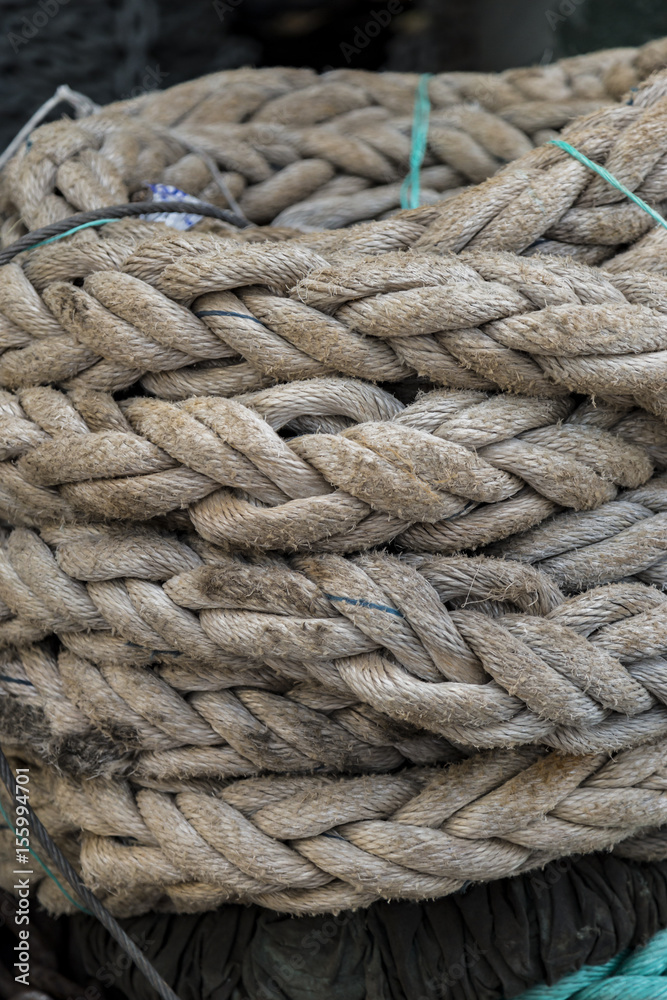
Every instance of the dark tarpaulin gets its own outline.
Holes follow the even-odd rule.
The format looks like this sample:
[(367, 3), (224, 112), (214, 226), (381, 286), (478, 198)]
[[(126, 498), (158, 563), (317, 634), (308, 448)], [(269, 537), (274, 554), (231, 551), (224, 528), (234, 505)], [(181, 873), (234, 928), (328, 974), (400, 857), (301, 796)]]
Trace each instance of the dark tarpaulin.
[[(535, 873), (471, 887), (464, 893), (425, 903), (377, 903), (368, 910), (310, 917), (286, 917), (255, 907), (227, 906), (213, 912), (190, 915), (153, 914), (121, 921), (182, 1000), (407, 1000), (495, 1000), (516, 995), (536, 982), (553, 982), (584, 964), (601, 964), (626, 947), (641, 944), (667, 924), (667, 862), (639, 863), (604, 854), (558, 861)], [(72, 960), (111, 997), (150, 1000), (155, 996), (136, 969), (130, 969), (114, 941), (94, 919), (78, 915), (70, 919)]]

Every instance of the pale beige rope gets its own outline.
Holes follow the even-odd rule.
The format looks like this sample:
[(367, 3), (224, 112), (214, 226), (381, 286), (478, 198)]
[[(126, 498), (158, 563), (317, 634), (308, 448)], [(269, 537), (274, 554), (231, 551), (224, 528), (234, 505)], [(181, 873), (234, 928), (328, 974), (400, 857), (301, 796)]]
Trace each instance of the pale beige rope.
[[(168, 120), (176, 114), (186, 147), (194, 145), (221, 162), (223, 183), (236, 195), (245, 181), (242, 169), (261, 190), (251, 196), (250, 211), (259, 211), (258, 219), (267, 218), (304, 194), (326, 193), (332, 169), (383, 185), (398, 180), (404, 168), (410, 121), (387, 135), (381, 109), (370, 95), (342, 81), (326, 81), (292, 93), (284, 78), (276, 85), (283, 96), (265, 106), (272, 124), (261, 121), (223, 126), (231, 133), (222, 141), (218, 136), (220, 125), (211, 126), (211, 113), (219, 115), (220, 98), (210, 93), (209, 77), (180, 92), (185, 104), (178, 116), (178, 95), (163, 95), (169, 102)], [(546, 235), (543, 251), (576, 254), (592, 262), (608, 257), (621, 242), (640, 237), (652, 224), (640, 208), (606, 196), (604, 205), (595, 208), (599, 185), (583, 167), (552, 146), (525, 153), (495, 179), (445, 205), (441, 221), (419, 245), (460, 248), (473, 239), (474, 245), (524, 250)], [(71, 214), (72, 208), (100, 206), (112, 192), (139, 190), (142, 178), (159, 179), (167, 165), (179, 159), (177, 135), (166, 135), (158, 116), (159, 132), (115, 105), (82, 123), (60, 123), (43, 127), (39, 140), (13, 158), (4, 174), (8, 197), (19, 203), (15, 221), (22, 215), (32, 227)], [(569, 128), (568, 135), (595, 157), (609, 158), (608, 166), (630, 160), (631, 175), (623, 179), (651, 201), (664, 197), (664, 173), (659, 163), (661, 81), (633, 96), (633, 101)], [(445, 108), (443, 122), (434, 126), (432, 144), (441, 146), (453, 165), (442, 164), (449, 173), (423, 179), (441, 189), (459, 183), (461, 165), (474, 180), (493, 171), (495, 165), (521, 149), (506, 133), (515, 126), (509, 121), (487, 125), (488, 110)], [(340, 218), (341, 207), (331, 206), (332, 215), (313, 219), (311, 204), (302, 220), (306, 226), (340, 224), (360, 217), (357, 211)], [(321, 123), (295, 129), (293, 109), (298, 105), (297, 120), (303, 117), (303, 107)], [(214, 179), (202, 192), (214, 199), (222, 197)], [(190, 158), (182, 167), (184, 179), (198, 173)], [(540, 142), (554, 132), (539, 127), (533, 135)], [(354, 134), (355, 125), (370, 133), (368, 142)], [(240, 82), (241, 106), (249, 94)], [(65, 191), (70, 202), (52, 192)], [(274, 174), (269, 159), (281, 168)], [(94, 243), (96, 234), (82, 237)], [(254, 92), (267, 92), (261, 83)], [(206, 141), (207, 130), (217, 136)]]
[[(447, 202), (429, 231), (414, 245), (419, 249), (460, 250), (464, 248), (501, 249), (522, 253), (563, 254), (594, 264), (639, 239), (656, 225), (648, 214), (562, 149), (546, 144), (510, 164), (503, 172)], [(650, 203), (659, 206), (667, 197), (667, 173), (663, 157), (667, 132), (667, 103), (664, 72), (658, 73), (632, 95), (632, 102), (579, 119), (561, 133), (573, 147), (607, 168), (620, 181)]]
[[(99, 528), (51, 530), (44, 536), (57, 546), (56, 556), (36, 534), (20, 528), (10, 534), (0, 560), (0, 595), (6, 610), (0, 633), (5, 643), (22, 645), (55, 630), (76, 659), (66, 657), (59, 667), (68, 696), (103, 729), (122, 731), (139, 712), (151, 726), (181, 734), (194, 733), (192, 712), (168, 686), (192, 690), (248, 684), (272, 685), (263, 663), (290, 680), (313, 680), (335, 693), (367, 703), (383, 715), (469, 746), (496, 746), (538, 741), (579, 752), (632, 745), (663, 734), (667, 725), (663, 676), (667, 649), (667, 595), (636, 582), (600, 588), (566, 601), (546, 575), (515, 561), (413, 555), (401, 558), (373, 554), (347, 560), (333, 555), (250, 562), (204, 546), (205, 564), (167, 579), (159, 561), (151, 571), (151, 545), (168, 546), (159, 535)], [(223, 714), (232, 710), (227, 695), (194, 700), (215, 730), (215, 702)], [(157, 660), (164, 663), (163, 685), (137, 666)], [(292, 711), (288, 700), (275, 698), (276, 725)], [(118, 716), (107, 683), (129, 704)], [(104, 664), (101, 681), (80, 657)], [(264, 723), (272, 725), (272, 710), (265, 707)], [(167, 711), (175, 712), (172, 730), (168, 728)], [(116, 565), (109, 565), (109, 552), (116, 552)]]
[[(257, 221), (269, 221), (282, 210), (316, 192), (324, 195), (335, 170), (375, 185), (399, 180), (408, 163), (412, 107), (418, 78), (413, 74), (381, 74), (340, 70), (321, 77), (306, 69), (229, 70), (130, 101), (114, 103), (84, 122), (60, 122), (41, 127), (10, 162), (3, 180), (16, 217), (32, 229), (79, 211), (117, 202), (147, 181), (165, 180), (212, 201), (221, 200), (219, 180)], [(494, 74), (437, 74), (429, 84), (433, 109), (426, 165), (441, 164), (440, 174), (424, 175), (424, 185), (435, 184), (435, 192), (484, 178), (531, 147), (530, 135), (539, 141), (577, 115), (615, 99), (666, 62), (664, 39), (639, 49), (610, 50), (545, 67)], [(328, 207), (318, 216), (317, 225), (345, 224), (399, 204), (397, 191), (385, 191), (383, 205), (371, 199), (366, 208), (347, 208), (342, 201)], [(225, 171), (212, 179), (208, 156)], [(314, 223), (305, 206), (305, 225)], [(187, 151), (194, 145), (203, 155)]]
[(266, 669), (240, 661), (234, 669), (193, 663), (183, 664), (176, 653), (142, 651), (153, 669), (110, 659), (98, 665), (65, 649), (55, 656), (47, 646), (24, 646), (3, 651), (0, 709), (0, 729), (3, 741), (32, 746), (41, 758), (60, 771), (75, 775), (117, 777), (127, 773), (143, 780), (229, 779), (266, 772), (387, 772), (407, 763), (423, 765), (459, 759), (461, 755), (448, 741), (387, 718), (355, 699), (327, 692), (295, 668), (292, 678), (282, 679)]
[(288, 381), (334, 372), (377, 381), (398, 381), (415, 372), (455, 388), (490, 388), (556, 398), (570, 390), (603, 397), (627, 395), (659, 416), (667, 412), (663, 390), (667, 376), (667, 279), (635, 272), (611, 274), (555, 258), (530, 260), (495, 251), (443, 258), (391, 251), (372, 256), (325, 250), (336, 262), (327, 264), (321, 253), (301, 242), (241, 244), (210, 235), (185, 235), (141, 243), (122, 264), (122, 271), (95, 271), (86, 277), (83, 288), (56, 280), (39, 294), (18, 264), (5, 265), (0, 296), (0, 320), (6, 348), (0, 360), (0, 383), (10, 389), (51, 382), (107, 391), (123, 390), (141, 378), (150, 392), (169, 398), (209, 393), (233, 395), (273, 380)]
[(177, 782), (164, 789), (95, 780), (79, 782), (33, 767), (30, 797), (50, 831), (67, 843), (82, 829), (80, 864), (87, 885), (115, 897), (119, 912), (150, 910), (154, 907), (196, 911), (229, 902), (254, 902), (278, 911), (300, 913), (324, 912), (365, 905), (379, 898), (419, 898), (441, 896), (457, 891), (466, 880), (490, 880), (537, 868), (555, 858), (609, 848), (666, 821), (667, 795), (664, 790), (666, 747), (664, 743), (625, 752), (610, 761), (605, 753), (576, 757), (555, 753), (544, 755), (532, 749), (483, 753), (447, 768), (408, 769), (396, 775), (338, 779), (311, 777), (258, 778), (200, 789), (195, 785)]
[[(177, 404), (139, 396), (117, 404), (109, 395), (77, 388), (66, 395), (45, 386), (3, 396), (0, 507), (9, 522), (36, 526), (64, 521), (145, 520), (185, 509), (200, 536), (228, 548), (351, 551), (399, 538), (401, 546), (412, 548), (412, 534), (424, 524), (433, 535), (453, 516), (461, 520), (484, 504), (490, 516), (510, 515), (512, 532), (536, 524), (560, 506), (590, 510), (614, 498), (618, 486), (638, 487), (651, 476), (654, 460), (648, 448), (631, 443), (635, 421), (626, 407), (577, 406), (572, 398), (549, 400), (441, 390), (429, 393), (407, 408), (378, 388), (352, 380), (324, 379), (275, 387), (239, 400), (200, 396)], [(656, 423), (658, 442), (665, 425), (645, 414), (644, 421)], [(298, 435), (283, 438), (274, 427)]]
[(616, 500), (592, 511), (560, 514), (525, 532), (490, 547), (486, 553), (530, 563), (545, 571), (561, 586), (573, 591), (632, 577), (667, 590), (667, 477), (662, 474), (638, 489), (621, 493)]

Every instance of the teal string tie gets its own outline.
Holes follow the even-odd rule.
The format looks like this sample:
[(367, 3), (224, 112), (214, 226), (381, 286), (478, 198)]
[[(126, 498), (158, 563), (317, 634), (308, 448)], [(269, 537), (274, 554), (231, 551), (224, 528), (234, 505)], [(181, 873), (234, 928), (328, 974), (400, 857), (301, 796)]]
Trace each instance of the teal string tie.
[(67, 231), (32, 245), (26, 250), (31, 250), (46, 245), (75, 233), (81, 230), (91, 227), (104, 225), (111, 222), (120, 221), (117, 219), (98, 219), (81, 224)]
[(617, 179), (604, 167), (590, 159), (564, 140), (552, 139), (550, 143), (562, 149), (578, 161), (596, 173), (612, 186), (621, 192), (636, 204), (660, 225), (667, 229), (667, 221), (654, 209)]
[(425, 73), (420, 76), (415, 98), (411, 138), (410, 167), (409, 173), (401, 185), (400, 200), (402, 209), (410, 209), (419, 207), (420, 201), (420, 172), (426, 150), (429, 125), (430, 109), (430, 101), (428, 91), (429, 80), (432, 74)]
[(521, 994), (516, 1000), (667, 1000), (667, 929), (657, 933), (645, 947), (633, 951), (625, 950), (603, 965), (595, 966), (585, 966), (551, 986), (538, 985)]

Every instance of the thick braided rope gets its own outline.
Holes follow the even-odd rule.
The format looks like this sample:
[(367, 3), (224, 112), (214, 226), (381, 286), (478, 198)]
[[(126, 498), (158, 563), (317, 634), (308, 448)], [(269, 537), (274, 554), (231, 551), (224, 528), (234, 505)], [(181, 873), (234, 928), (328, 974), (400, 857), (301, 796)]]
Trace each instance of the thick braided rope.
[[(547, 572), (558, 585), (572, 592), (633, 576), (645, 582), (667, 590), (667, 476), (655, 477), (637, 490), (624, 491), (612, 502), (603, 505), (594, 511), (561, 513), (526, 532), (520, 533), (489, 547), (485, 554), (515, 559), (529, 563)], [(446, 552), (441, 533), (438, 551)], [(455, 541), (452, 532), (452, 550)]]
[[(116, 641), (121, 654), (115, 662), (103, 647), (99, 664), (63, 648), (56, 658), (48, 644), (3, 651), (1, 688), (4, 694), (0, 726), (3, 741), (22, 746), (29, 744), (48, 763), (71, 775), (117, 777), (125, 773), (147, 781), (227, 779), (262, 773), (389, 772), (406, 763), (425, 765), (459, 759), (462, 754), (444, 739), (390, 719), (357, 700), (353, 693), (346, 696), (325, 690), (296, 665), (288, 678), (241, 659), (234, 671), (221, 649), (222, 668), (195, 662), (181, 663), (177, 651), (139, 649), (132, 662), (122, 656), (123, 641)], [(71, 649), (78, 650), (80, 636), (72, 637)]]
[[(69, 652), (58, 659), (38, 652), (7, 670), (6, 690), (19, 697), (54, 698), (45, 711), (57, 722), (63, 711), (63, 734), (81, 731), (81, 711), (121, 746), (170, 749), (191, 741), (205, 747), (223, 740), (248, 753), (228, 716), (236, 710), (250, 739), (252, 715), (298, 745), (293, 731), (312, 717), (295, 700), (315, 709), (340, 707), (318, 691), (276, 696), (290, 687), (272, 682), (272, 670), (292, 684), (311, 681), (341, 697), (343, 709), (362, 701), (383, 717), (470, 746), (508, 746), (538, 741), (577, 753), (630, 746), (660, 736), (667, 728), (663, 674), (667, 649), (667, 594), (635, 582), (595, 589), (566, 601), (547, 576), (519, 562), (460, 557), (367, 555), (351, 559), (323, 556), (249, 561), (203, 546), (203, 564), (189, 546), (155, 533), (97, 527), (52, 529), (44, 534), (56, 547), (55, 554), (34, 532), (19, 528), (10, 534), (0, 560), (1, 636), (5, 647), (23, 647), (56, 632)], [(224, 693), (238, 685), (263, 689), (265, 695), (242, 691), (241, 696)], [(390, 725), (383, 742), (401, 741)], [(275, 760), (259, 757), (255, 765), (277, 767)], [(340, 753), (342, 734), (329, 729)], [(349, 746), (352, 757), (364, 748)]]
[[(0, 385), (13, 389), (49, 383), (114, 392), (140, 381), (148, 391), (168, 400), (195, 395), (235, 395), (267, 384), (335, 373), (376, 381), (396, 382), (416, 373), (444, 386), (469, 389), (500, 388), (505, 391), (557, 399), (569, 391), (615, 398), (625, 395), (659, 416), (667, 412), (664, 390), (667, 374), (667, 279), (641, 273), (608, 273), (555, 258), (528, 259), (493, 251), (441, 257), (390, 251), (370, 256), (357, 254), (354, 236), (346, 248), (323, 251), (336, 260), (328, 264), (319, 252), (297, 242), (243, 244), (208, 235), (149, 240), (129, 253), (119, 271), (95, 268), (83, 247), (75, 249), (85, 263), (83, 287), (54, 279), (50, 266), (60, 255), (49, 247), (47, 274), (39, 273), (39, 257), (24, 270), (16, 263), (3, 266), (0, 296)], [(78, 271), (67, 254), (61, 262), (74, 280)]]
[[(253, 222), (311, 228), (339, 226), (378, 216), (400, 206), (400, 182), (409, 162), (411, 109), (396, 113), (376, 103), (372, 95), (345, 83), (329, 81), (286, 93), (287, 105), (295, 98), (300, 109), (273, 106), (281, 100), (266, 102), (266, 118), (259, 109), (249, 122), (233, 122), (234, 94), (227, 91), (214, 99), (222, 121), (187, 115), (171, 128), (152, 118), (128, 118), (117, 104), (81, 121), (42, 126), (34, 132), (31, 146), (20, 150), (6, 168), (9, 207), (32, 229), (81, 210), (101, 207), (121, 191), (130, 196), (148, 182), (172, 183), (189, 194), (228, 207), (230, 193)], [(436, 202), (448, 192), (482, 180), (534, 147), (530, 134), (501, 115), (476, 106), (464, 104), (436, 109), (429, 132), (429, 150), (422, 173), (422, 198)], [(608, 101), (603, 98), (533, 106), (512, 109), (539, 138), (540, 119), (552, 129)], [(252, 90), (252, 84), (237, 88), (241, 98)], [(223, 170), (212, 174), (211, 161)]]
[[(120, 201), (145, 181), (166, 181), (226, 206), (225, 189), (241, 199), (242, 206), (255, 221), (270, 221), (286, 209), (285, 223), (309, 226), (343, 225), (397, 207), (410, 149), (409, 132), (417, 75), (338, 71), (320, 77), (308, 70), (265, 69), (226, 71), (133, 100), (117, 103), (77, 123), (63, 122), (38, 128), (5, 170), (10, 208), (31, 229), (81, 211)], [(621, 94), (667, 62), (664, 40), (639, 49), (611, 50), (545, 67), (494, 74), (437, 74), (428, 85), (434, 113), (429, 134), (429, 151), (422, 182), (428, 196), (487, 177), (577, 115), (620, 98)], [(224, 173), (211, 172), (211, 156)]]
[(479, 754), (445, 768), (409, 768), (398, 774), (338, 779), (321, 776), (254, 778), (223, 784), (170, 783), (166, 789), (98, 779), (77, 781), (35, 765), (31, 768), (31, 800), (55, 839), (74, 846), (81, 830), (80, 864), (84, 882), (101, 894), (111, 893), (110, 904), (116, 913), (169, 908), (185, 910), (207, 909), (227, 901), (255, 902), (282, 912), (323, 912), (365, 905), (378, 898), (414, 898), (440, 896), (456, 891), (468, 880), (489, 880), (533, 869), (554, 858), (608, 848), (665, 820), (667, 797), (664, 790), (665, 742), (624, 752), (611, 761), (605, 753), (577, 757), (528, 749)]
[[(527, 151), (496, 176), (446, 202), (430, 230), (416, 242), (419, 248), (461, 249), (465, 246), (525, 251), (541, 240), (538, 251), (563, 253), (593, 262), (609, 257), (622, 244), (635, 241), (651, 228), (651, 218), (636, 205), (628, 205), (619, 191), (610, 192), (602, 180), (553, 145)], [(128, 190), (111, 156), (87, 148), (91, 141), (78, 130), (89, 128), (103, 135), (119, 121), (113, 112), (102, 113), (101, 121), (95, 116), (81, 124), (57, 123), (65, 130), (77, 130), (69, 138), (44, 134), (45, 153), (38, 143), (16, 155), (5, 170), (5, 182), (10, 192), (16, 187), (15, 175), (21, 176), (20, 188), (32, 198), (32, 212), (27, 202), (20, 210), (32, 228), (72, 214), (72, 204), (51, 193), (64, 151), (69, 152), (58, 187), (95, 188), (96, 177), (114, 175), (103, 191), (96, 190), (92, 197), (71, 196), (75, 208), (90, 208), (124, 200), (116, 193)], [(600, 111), (567, 127), (563, 133), (577, 149), (606, 166), (618, 179), (651, 203), (665, 199), (664, 169), (660, 165), (664, 144), (663, 81), (660, 73), (625, 104)], [(330, 155), (335, 168), (365, 174), (369, 180), (391, 181), (392, 172), (405, 174), (409, 151), (409, 123), (406, 119), (403, 142), (383, 134), (375, 149), (351, 134), (354, 123), (342, 123), (339, 133), (330, 123), (305, 130), (297, 144), (310, 158), (287, 164), (282, 171), (259, 182), (268, 186), (254, 204), (268, 214), (291, 197), (301, 198), (310, 183), (322, 183), (321, 166), (331, 171), (333, 166), (316, 153)], [(160, 161), (177, 158), (178, 140), (170, 133), (160, 133)], [(354, 215), (336, 219), (336, 205), (331, 205), (331, 217), (303, 219), (305, 227), (326, 223), (330, 225), (354, 221)], [(138, 120), (123, 127), (137, 130), (131, 147), (136, 151), (147, 131), (147, 125)], [(384, 151), (404, 147), (404, 162), (397, 172)], [(343, 198), (351, 196), (348, 177), (329, 181)], [(265, 142), (280, 125), (259, 124)], [(452, 183), (452, 168), (443, 164), (450, 180), (440, 177), (437, 183)], [(208, 200), (217, 198), (209, 183), (203, 192)], [(220, 159), (225, 157), (210, 144), (208, 149)], [(364, 109), (350, 112), (354, 116), (368, 114)], [(242, 130), (259, 126), (237, 125), (231, 127)], [(233, 140), (224, 143), (225, 150), (233, 149)], [(286, 137), (281, 135), (280, 148), (285, 148)], [(294, 185), (292, 173), (302, 174)], [(356, 88), (348, 88), (357, 100)]]
[(551, 986), (541, 985), (530, 988), (519, 996), (516, 1000), (664, 1000), (667, 996), (667, 931), (661, 930), (643, 947), (631, 952), (626, 950), (602, 965), (596, 966), (585, 966)]
[[(524, 155), (496, 176), (450, 200), (439, 212), (439, 218), (415, 244), (418, 249), (460, 250), (466, 248), (511, 250), (518, 253), (563, 254), (592, 264), (613, 256), (616, 251), (636, 242), (655, 225), (650, 215), (563, 150), (547, 144)], [(667, 198), (667, 178), (662, 161), (667, 127), (665, 96), (665, 72), (660, 72), (639, 89), (628, 104), (601, 111), (576, 121), (561, 133), (576, 150), (604, 167), (620, 182), (655, 207)]]
[[(519, 450), (510, 472), (531, 482), (504, 500), (465, 504), (461, 513), (399, 531), (403, 523), (384, 514), (361, 513), (355, 528), (336, 536), (331, 522), (316, 543), (319, 549), (353, 550), (393, 536), (402, 549), (447, 554), (473, 550), (509, 538), (487, 552), (538, 564), (569, 591), (633, 576), (659, 586), (665, 585), (665, 476), (658, 475), (641, 486), (621, 491), (613, 500), (595, 506), (595, 498), (609, 496), (590, 470), (627, 484), (631, 482), (628, 462), (634, 461), (636, 484), (649, 472), (648, 460), (639, 458), (641, 446), (657, 468), (667, 468), (667, 429), (647, 413), (620, 408), (565, 405), (517, 398), (488, 397), (478, 392), (435, 392), (403, 410), (399, 402), (373, 386), (335, 379), (293, 384), (242, 397), (249, 410), (235, 407), (256, 429), (258, 413), (276, 430), (336, 432), (372, 418), (385, 418), (432, 433), (435, 458), (445, 441), (473, 450), (507, 441)], [(110, 445), (107, 433), (132, 430), (114, 401), (100, 393), (71, 392), (68, 398), (48, 388), (3, 397), (0, 511), (9, 522), (33, 526), (51, 522), (85, 520), (87, 510), (50, 486), (38, 486), (12, 461), (40, 445), (58, 449), (54, 461), (57, 469), (75, 433), (83, 447), (96, 440)], [(178, 518), (183, 495), (145, 494), (146, 511), (141, 511), (142, 485), (164, 482), (166, 474), (147, 473), (104, 482), (108, 494), (103, 516), (133, 515), (141, 519), (173, 509)], [(292, 509), (275, 486), (276, 498), (264, 493), (264, 501), (278, 500), (278, 507), (242, 506), (249, 523), (246, 531), (237, 517), (231, 542), (246, 545), (275, 544), (275, 539), (257, 531), (257, 517), (273, 518)], [(251, 483), (234, 477), (242, 458), (231, 453), (223, 438), (207, 437), (226, 464), (215, 467), (217, 481), (247, 489)], [(551, 451), (527, 448), (532, 464), (520, 464), (520, 443), (536, 435)], [(276, 447), (285, 454), (284, 438), (279, 442), (263, 427), (267, 460)], [(312, 523), (306, 529), (312, 537), (293, 536), (290, 544), (314, 544)], [(192, 446), (185, 464), (205, 472), (196, 462), (198, 442)], [(212, 526), (220, 543), (226, 536), (225, 520)], [(558, 514), (563, 505), (593, 507), (589, 510)], [(259, 470), (254, 473), (255, 486), (270, 486)], [(581, 488), (586, 479), (599, 487), (588, 496)], [(136, 509), (125, 512), (117, 505), (131, 502)], [(260, 467), (262, 451), (249, 455)], [(194, 427), (200, 436), (207, 433), (204, 423)], [(580, 455), (568, 451), (567, 444), (581, 448)], [(602, 466), (604, 453), (616, 466)], [(294, 534), (300, 526), (289, 518)], [(181, 478), (194, 475), (181, 468)], [(607, 427), (622, 439), (615, 442)], [(99, 457), (92, 444), (91, 459)], [(89, 482), (84, 499), (95, 485)]]
[[(405, 548), (421, 548), (419, 538), (426, 531), (431, 550), (440, 530), (465, 530), (465, 517), (476, 517), (471, 535), (488, 542), (537, 523), (559, 508), (593, 509), (614, 498), (618, 486), (637, 487), (647, 481), (660, 457), (664, 423), (625, 406), (578, 406), (572, 397), (551, 400), (438, 390), (407, 407), (372, 385), (341, 379), (319, 379), (272, 388), (237, 400), (196, 396), (179, 404), (141, 396), (117, 403), (107, 394), (75, 387), (66, 395), (46, 386), (3, 395), (0, 508), (9, 523), (37, 526), (65, 521), (140, 520), (169, 515), (181, 524), (190, 523), (203, 538), (228, 548), (351, 551), (396, 539)], [(645, 446), (630, 443), (638, 423), (644, 428)]]

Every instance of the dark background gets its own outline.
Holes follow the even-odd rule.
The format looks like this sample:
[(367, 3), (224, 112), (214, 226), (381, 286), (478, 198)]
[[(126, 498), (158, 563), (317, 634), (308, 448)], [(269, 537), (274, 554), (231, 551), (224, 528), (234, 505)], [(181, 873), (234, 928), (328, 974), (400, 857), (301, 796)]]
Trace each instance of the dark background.
[(34, 0), (0, 0), (0, 148), (4, 147), (23, 124), (60, 83), (66, 83), (101, 104), (218, 70), (245, 65), (275, 65), (310, 66), (319, 70), (343, 66), (406, 71), (493, 70), (539, 63), (608, 46), (638, 45), (667, 33), (667, 3), (663, 0), (321, 0)]

